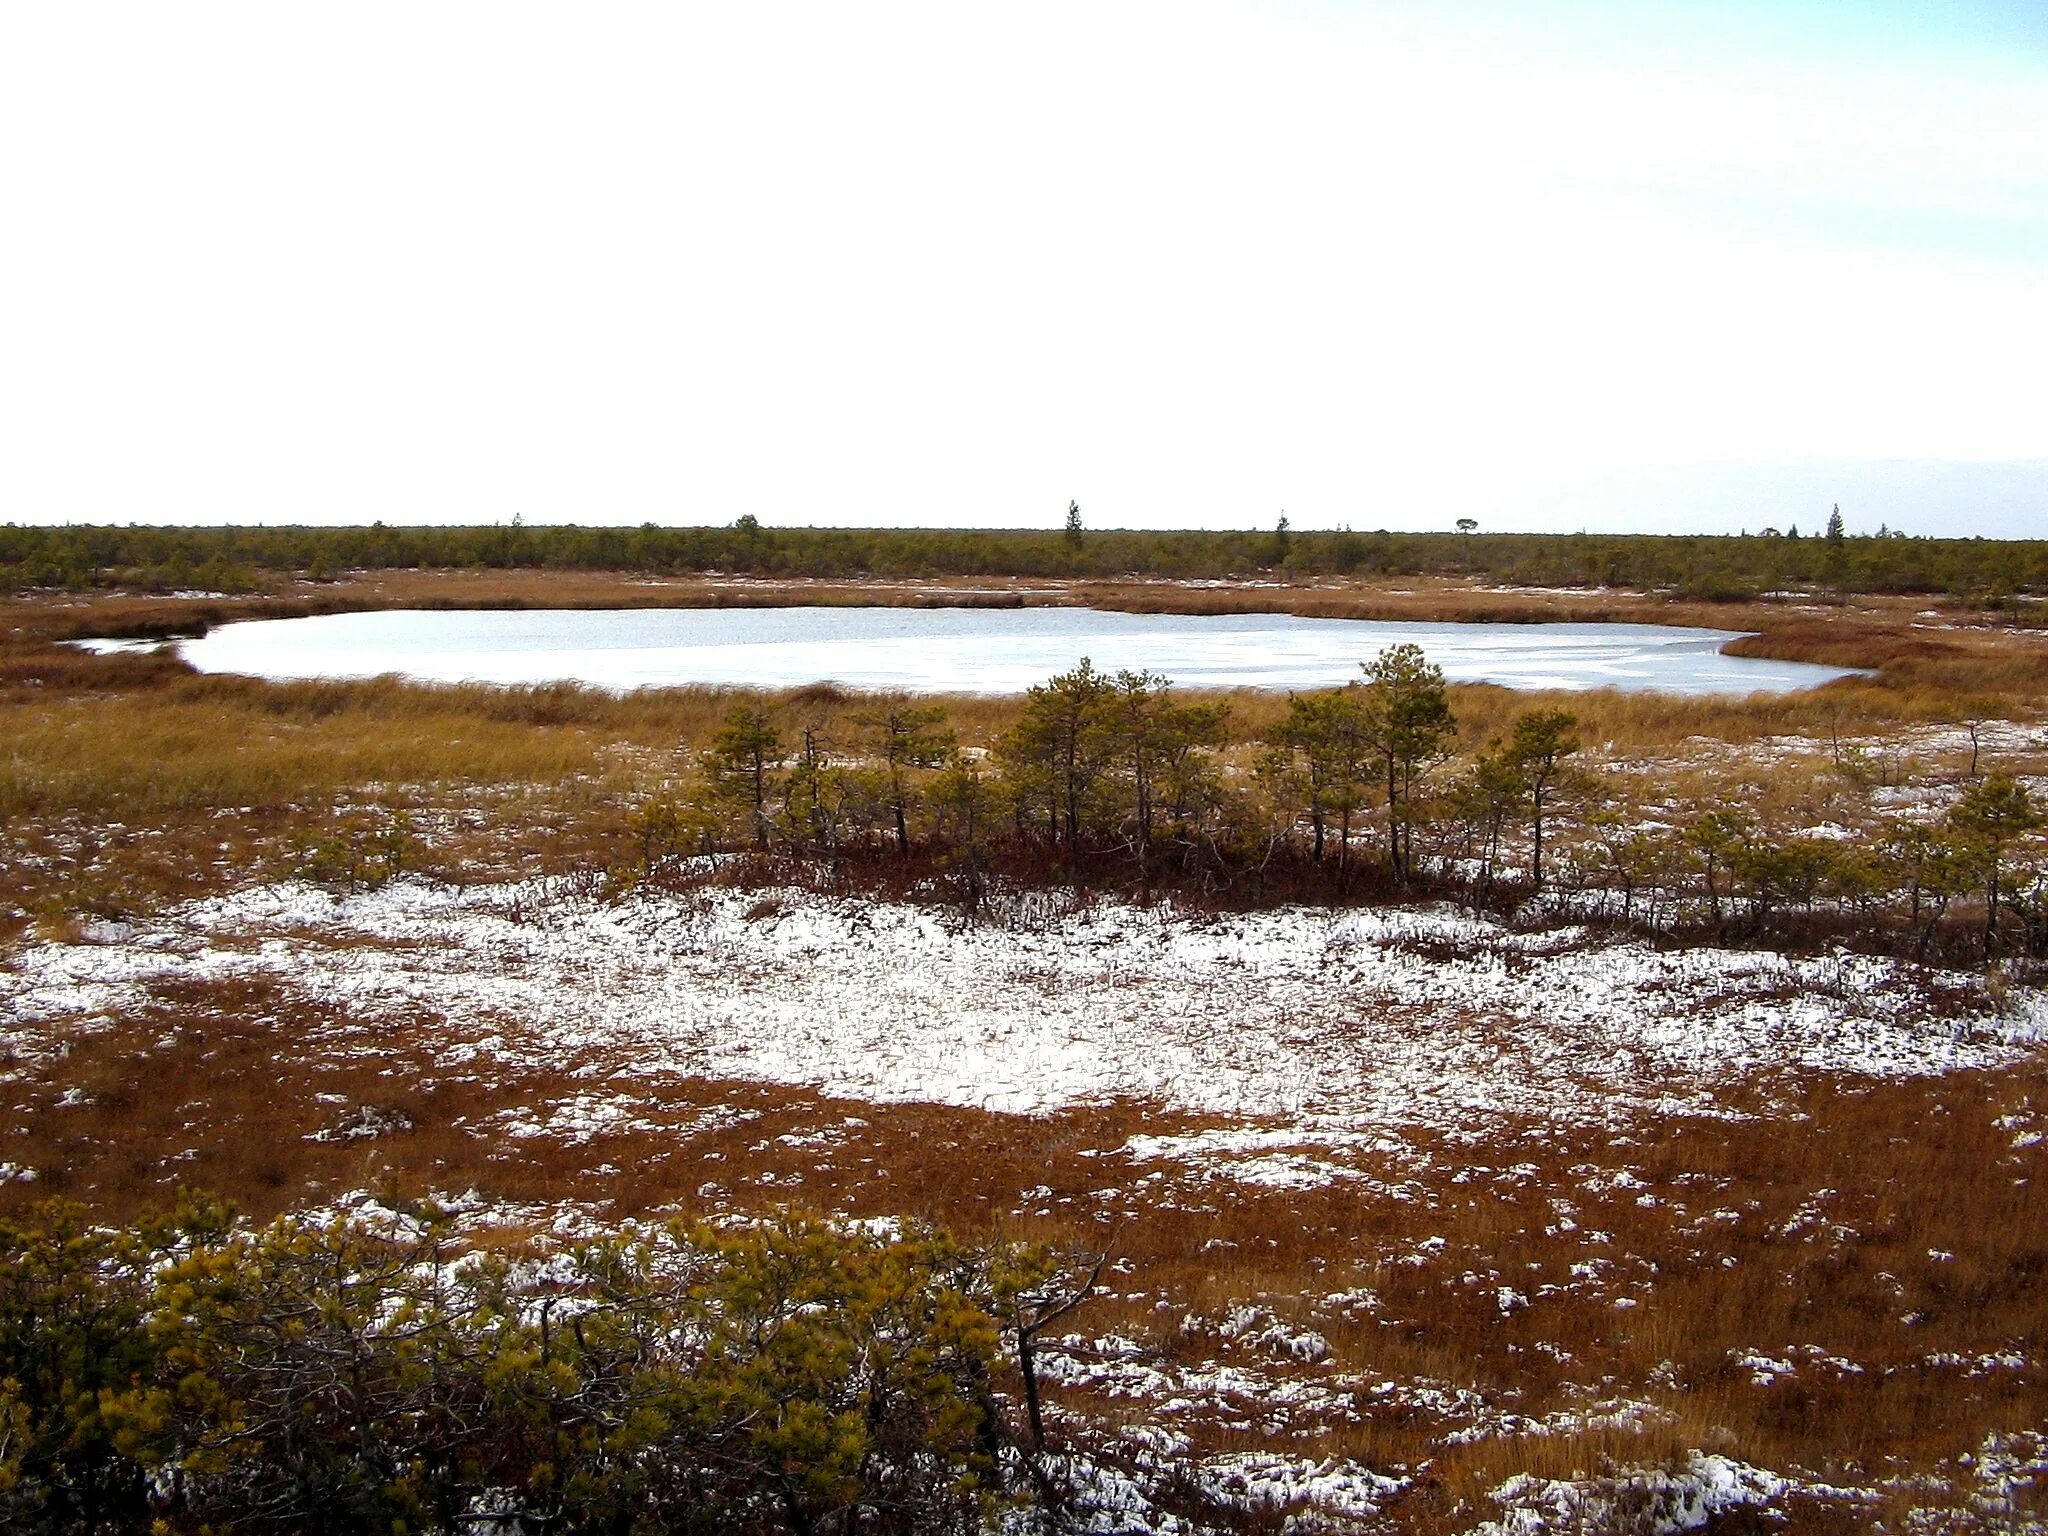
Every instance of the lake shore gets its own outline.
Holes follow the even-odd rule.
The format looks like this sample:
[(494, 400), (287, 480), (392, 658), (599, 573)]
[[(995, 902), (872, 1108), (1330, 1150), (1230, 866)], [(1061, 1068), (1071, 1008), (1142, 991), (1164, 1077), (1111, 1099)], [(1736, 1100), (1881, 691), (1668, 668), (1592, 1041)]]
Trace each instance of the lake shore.
[[(1103, 671), (1161, 675), (1183, 689), (1303, 690), (1336, 687), (1357, 679), (1360, 666), (1388, 645), (1417, 644), (1450, 681), (1565, 693), (1603, 688), (1692, 696), (1801, 691), (1854, 675), (1844, 669), (1727, 654), (1739, 633), (1627, 623), (1434, 623), (1254, 614), (1178, 615), (1049, 605), (1020, 608), (809, 605), (755, 608), (399, 610), (230, 623), (170, 644), (178, 658), (202, 673), (226, 673), (277, 681), (371, 679), (385, 674), (425, 683), (592, 687), (615, 693), (663, 687), (741, 687), (773, 692), (825, 684), (865, 692), (1016, 695), (1088, 659)], [(75, 642), (101, 654), (144, 644), (132, 639)]]
[(1701, 602), (1618, 588), (1507, 587), (1477, 579), (1430, 577), (1288, 581), (1071, 580), (995, 577), (900, 580), (745, 576), (652, 577), (620, 571), (364, 571), (329, 581), (283, 581), (249, 594), (24, 593), (0, 601), (0, 627), (10, 647), (98, 637), (194, 635), (231, 621), (401, 609), (776, 607), (816, 605), (1013, 607), (1079, 605), (1124, 612), (1189, 614), (1272, 613), (1403, 622), (1630, 623), (1739, 631), (1730, 654), (1880, 672), (1895, 685), (2048, 695), (2048, 631), (2016, 623), (2012, 614), (1945, 599), (1794, 591), (1764, 600)]

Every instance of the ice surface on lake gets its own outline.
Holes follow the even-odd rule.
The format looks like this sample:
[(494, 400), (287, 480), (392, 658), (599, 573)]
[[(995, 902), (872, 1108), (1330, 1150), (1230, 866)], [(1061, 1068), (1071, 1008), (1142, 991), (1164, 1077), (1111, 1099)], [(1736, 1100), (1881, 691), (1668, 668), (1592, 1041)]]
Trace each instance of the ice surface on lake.
[(526, 684), (567, 681), (614, 689), (701, 684), (775, 688), (829, 680), (857, 689), (979, 693), (1018, 692), (1089, 657), (1100, 670), (1150, 669), (1185, 687), (1315, 688), (1358, 678), (1360, 662), (1397, 642), (1417, 642), (1452, 681), (1491, 682), (1524, 689), (1654, 689), (1684, 694), (1801, 690), (1846, 674), (1837, 668), (1720, 655), (1730, 632), (1646, 625), (1553, 623), (1536, 625), (1385, 622), (1258, 614), (1211, 616), (1135, 614), (1069, 607), (979, 608), (795, 607), (750, 609), (387, 611), (227, 624), (179, 648), (197, 669), (282, 679), (370, 677), (390, 673), (427, 681)]

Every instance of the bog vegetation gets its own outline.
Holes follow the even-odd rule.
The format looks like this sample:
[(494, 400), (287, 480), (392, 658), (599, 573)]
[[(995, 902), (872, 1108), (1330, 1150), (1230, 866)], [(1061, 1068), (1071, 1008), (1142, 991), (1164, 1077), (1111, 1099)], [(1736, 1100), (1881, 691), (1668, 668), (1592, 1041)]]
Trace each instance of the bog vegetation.
[[(1076, 668), (1013, 700), (856, 696), (826, 686), (777, 695), (670, 689), (622, 699), (572, 687), (431, 689), (389, 682), (280, 685), (191, 675), (170, 656), (96, 658), (44, 648), (24, 651), (0, 703), (14, 744), (0, 763), (0, 804), (17, 839), (75, 816), (116, 831), (86, 839), (116, 890), (52, 864), (22, 862), (15, 914), (48, 904), (115, 914), (139, 900), (189, 830), (206, 857), (205, 815), (227, 816), (260, 841), (293, 840), (293, 872), (330, 884), (360, 883), (474, 862), (477, 835), (449, 836), (449, 803), (491, 796), (490, 838), (597, 871), (615, 889), (699, 871), (706, 856), (743, 856), (978, 912), (994, 887), (1056, 883), (1175, 896), (1217, 906), (1447, 897), (1484, 911), (1617, 925), (1659, 939), (1795, 945), (1836, 942), (1933, 961), (2033, 963), (2048, 953), (2040, 792), (1987, 748), (1934, 778), (1884, 741), (1904, 718), (1943, 724), (1958, 742), (1985, 740), (2029, 698), (1874, 682), (1771, 700), (1671, 700), (1642, 695), (1520, 696), (1496, 688), (1451, 688), (1416, 649), (1398, 646), (1363, 664), (1353, 686), (1290, 696), (1182, 696), (1160, 675)], [(1793, 761), (1749, 760), (1742, 745), (1774, 731), (1803, 736), (1815, 747)], [(179, 835), (147, 850), (121, 829), (167, 822)], [(1704, 732), (1732, 743), (1720, 767), (1697, 761)], [(1999, 650), (1986, 663), (1999, 681), (2026, 660)]]
[(440, 1208), (248, 1228), (215, 1200), (185, 1196), (175, 1211), (128, 1228), (91, 1226), (76, 1209), (50, 1203), (0, 1226), (0, 1526), (11, 1532), (234, 1532), (350, 1536), (365, 1532), (978, 1532), (998, 1505), (1052, 1492), (1035, 1416), (1014, 1425), (997, 1379), (1021, 1374), (1034, 1405), (1031, 1337), (1064, 1303), (1047, 1255), (1015, 1245), (964, 1246), (932, 1231), (884, 1235), (790, 1216), (728, 1232), (673, 1221), (559, 1249), (540, 1260), (465, 1249)]
[[(1863, 1486), (1884, 1476), (1898, 1510), (2040, 1411), (2039, 1064), (1913, 1081), (1733, 1085), (1730, 1116), (1572, 1128), (1493, 1123), (1423, 1165), (1403, 1154), (1315, 1188), (1255, 1187), (1103, 1160), (1138, 1136), (1209, 1131), (1134, 1103), (1027, 1121), (918, 1104), (866, 1105), (842, 1156), (819, 1148), (847, 1108), (782, 1086), (749, 1090), (750, 1121), (706, 1129), (732, 1085), (670, 1082), (674, 1103), (592, 1141), (506, 1140), (503, 1118), (593, 1093), (603, 1055), (566, 1056), (527, 1077), (449, 1070), (398, 1027), (368, 1056), (321, 1041), (322, 1011), (227, 974), (12, 1062), (15, 1176), (0, 1197), (0, 1529), (572, 1531), (675, 1528), (941, 1530), (1060, 1496), (1061, 1455), (1080, 1451), (1073, 1345), (1046, 1333), (1048, 1457), (1027, 1407), (1031, 1339), (1085, 1277), (1003, 1244), (1012, 1223), (1076, 1249), (1101, 1240), (1120, 1178), (1118, 1248), (1135, 1267), (1083, 1319), (1194, 1369), (1219, 1359), (1216, 1328), (1253, 1300), (1318, 1330), (1359, 1386), (1343, 1426), (1273, 1428), (1271, 1445), (1414, 1476), (1393, 1528), (1466, 1530), (1514, 1475), (1567, 1476), (1706, 1446)], [(1185, 695), (1155, 677), (1078, 668), (1015, 700), (472, 688), (195, 677), (168, 654), (94, 657), (41, 640), (241, 612), (235, 602), (37, 595), (11, 606), (0, 661), (0, 928), (87, 956), (103, 928), (192, 894), (292, 876), (346, 889), (421, 874), (607, 894), (724, 878), (882, 892), (1015, 918), (1046, 884), (1203, 906), (1447, 899), (1548, 923), (1613, 924), (1672, 943), (1845, 944), (1988, 968), (1986, 990), (2021, 979), (2044, 958), (2039, 730), (2044, 680), (2036, 636), (1916, 601), (1788, 611), (1830, 658), (1884, 672), (1804, 695), (1734, 701), (1450, 688), (1412, 652), (1368, 658), (1353, 687), (1294, 697)], [(383, 1169), (412, 1189), (472, 1189), (545, 1225), (565, 1198), (612, 1221), (690, 1216), (552, 1253), (523, 1235), (461, 1241), (427, 1211), (399, 1223), (231, 1227), (202, 1201), (172, 1220), (133, 1222), (178, 1177), (202, 1179), (266, 1215), (379, 1184)], [(934, 1221), (899, 1241), (779, 1218), (797, 1176), (816, 1209)], [(1422, 1406), (1447, 1381), (1482, 1392), (1525, 1425), (1485, 1437)], [(1662, 1405), (1651, 1430), (1609, 1426), (1585, 1407), (1619, 1393)], [(1802, 1364), (1758, 1387), (1749, 1360), (1826, 1350), (1850, 1365)], [(1084, 1399), (1107, 1425), (1154, 1412), (1106, 1393)], [(1239, 1454), (1246, 1429), (1200, 1428), (1198, 1451)], [(1276, 1529), (1279, 1505), (1214, 1519), (1218, 1528)], [(94, 1213), (33, 1209), (54, 1188)], [(1383, 1311), (1331, 1310), (1362, 1286)], [(366, 1135), (335, 1141), (341, 1099)]]
[(1291, 696), (1278, 720), (1257, 734), (1236, 729), (1228, 703), (1179, 700), (1163, 676), (1080, 666), (1031, 689), (1015, 719), (988, 748), (962, 747), (944, 707), (900, 697), (829, 709), (746, 700), (732, 704), (688, 775), (638, 804), (614, 882), (657, 880), (708, 855), (777, 852), (840, 870), (912, 860), (921, 888), (977, 910), (992, 873), (1181, 891), (1236, 902), (1427, 894), (1503, 911), (1537, 900), (1559, 916), (1725, 941), (1798, 942), (1823, 937), (1930, 958), (2036, 960), (2048, 954), (2048, 889), (2041, 880), (2045, 810), (2015, 778), (1973, 771), (1938, 810), (1917, 795), (1883, 808), (1879, 764), (1853, 748), (1836, 753), (1837, 791), (1876, 818), (1876, 836), (1790, 823), (1734, 798), (1664, 808), (1656, 817), (1624, 804), (1632, 777), (1622, 765), (1587, 766), (1577, 715), (1547, 704), (1498, 720), (1492, 738), (1466, 742), (1441, 673), (1412, 645), (1393, 646), (1366, 664), (1352, 687)]

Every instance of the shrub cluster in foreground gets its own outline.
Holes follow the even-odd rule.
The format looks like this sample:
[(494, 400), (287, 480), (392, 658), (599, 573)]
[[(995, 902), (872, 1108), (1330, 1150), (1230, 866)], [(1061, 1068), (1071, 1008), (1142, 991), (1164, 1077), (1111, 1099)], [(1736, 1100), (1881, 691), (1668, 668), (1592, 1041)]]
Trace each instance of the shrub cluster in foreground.
[(188, 1198), (173, 1219), (112, 1231), (56, 1205), (0, 1229), (0, 1527), (10, 1532), (320, 1533), (401, 1532), (945, 1532), (983, 1529), (1023, 1462), (992, 1384), (1004, 1338), (998, 1325), (1047, 1274), (1021, 1251), (966, 1248), (932, 1232), (882, 1237), (795, 1219), (729, 1232), (677, 1225), (582, 1244), (535, 1262), (459, 1250), (444, 1218), (294, 1222), (236, 1231), (223, 1208)]

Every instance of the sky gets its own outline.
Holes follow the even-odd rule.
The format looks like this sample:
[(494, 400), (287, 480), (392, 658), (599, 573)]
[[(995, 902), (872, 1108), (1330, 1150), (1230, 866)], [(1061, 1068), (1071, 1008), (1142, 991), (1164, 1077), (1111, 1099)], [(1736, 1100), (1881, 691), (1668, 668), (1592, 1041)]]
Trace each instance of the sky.
[(1730, 0), (1531, 3), (635, 3), (66, 4), (0, 6), (0, 522), (612, 523), (1058, 526), (1071, 499), (1095, 527), (1315, 527), (1717, 531), (1822, 522), (1838, 502), (1852, 531), (2048, 536), (2048, 5)]

